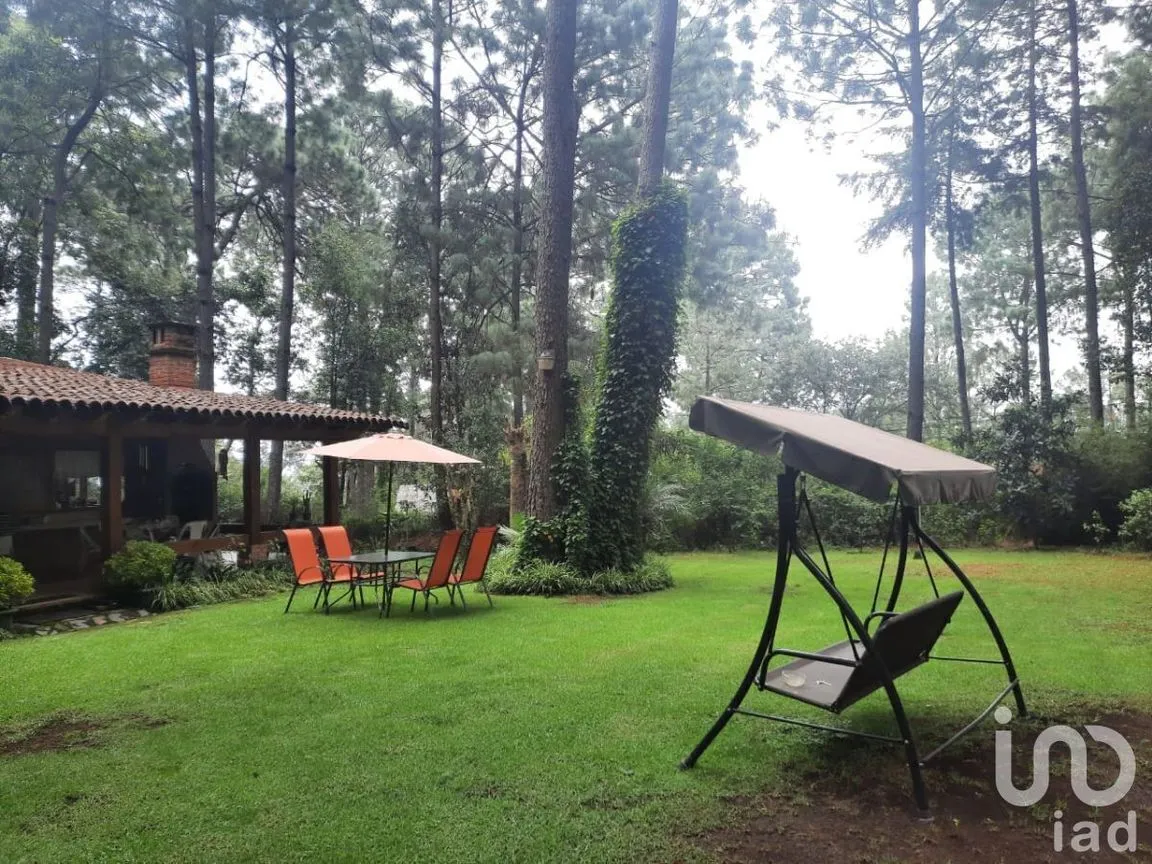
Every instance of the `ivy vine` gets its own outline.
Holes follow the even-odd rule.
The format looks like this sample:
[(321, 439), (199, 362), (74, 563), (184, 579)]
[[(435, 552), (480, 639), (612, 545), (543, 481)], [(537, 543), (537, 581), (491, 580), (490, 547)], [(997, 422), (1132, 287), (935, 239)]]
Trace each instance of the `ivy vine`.
[(641, 506), (648, 466), (650, 439), (661, 414), (663, 400), (670, 389), (674, 368), (679, 301), (685, 273), (688, 212), (686, 195), (667, 185), (623, 214), (613, 225), (613, 289), (607, 310), (604, 339), (599, 366), (597, 395), (584, 502), (582, 531), (572, 532), (567, 551), (568, 561), (585, 574), (611, 569), (631, 571), (641, 565), (644, 555)]

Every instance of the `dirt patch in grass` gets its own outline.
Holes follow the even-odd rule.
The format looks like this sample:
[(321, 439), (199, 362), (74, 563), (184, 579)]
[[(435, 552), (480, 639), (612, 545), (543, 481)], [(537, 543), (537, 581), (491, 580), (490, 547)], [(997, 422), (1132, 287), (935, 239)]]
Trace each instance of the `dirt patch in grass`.
[(69, 713), (56, 713), (32, 723), (9, 727), (0, 727), (0, 757), (12, 757), (47, 752), (57, 752), (104, 746), (116, 731), (131, 729), (155, 729), (168, 724), (168, 719), (138, 714), (130, 714), (107, 718)]
[(565, 599), (568, 603), (580, 605), (604, 605), (606, 598), (601, 595), (588, 594), (590, 595), (567, 595)]
[[(935, 818), (930, 824), (917, 821), (907, 770), (897, 755), (850, 742), (827, 742), (817, 761), (792, 774), (797, 780), (785, 792), (724, 800), (731, 808), (725, 825), (693, 839), (719, 860), (733, 864), (806, 864), (823, 860), (849, 864), (893, 864), (897, 862), (1041, 864), (1079, 860), (1098, 862), (1152, 862), (1152, 715), (1133, 711), (1098, 712), (1088, 721), (1123, 733), (1137, 755), (1136, 783), (1122, 801), (1105, 809), (1083, 805), (1072, 792), (1069, 750), (1061, 744), (1051, 749), (1050, 786), (1041, 801), (1031, 808), (1012, 808), (996, 791), (993, 730), (978, 731), (964, 749), (943, 757), (924, 772)], [(1014, 783), (1024, 789), (1032, 782), (1032, 743), (1043, 728), (1059, 721), (1047, 717), (1014, 724)], [(1089, 745), (1089, 785), (1096, 790), (1110, 787), (1117, 777), (1118, 758), (1111, 749), (1092, 740), (1078, 723), (1066, 721), (1079, 728)], [(1137, 852), (1113, 851), (1108, 844), (1108, 826), (1135, 813)], [(1099, 826), (1100, 851), (1073, 851), (1072, 835), (1086, 835), (1087, 829), (1075, 827), (1085, 820)], [(1062, 828), (1063, 849), (1056, 852), (1054, 839), (1058, 824)], [(1116, 832), (1121, 845), (1127, 840), (1127, 830)], [(822, 745), (813, 737), (813, 750)]]

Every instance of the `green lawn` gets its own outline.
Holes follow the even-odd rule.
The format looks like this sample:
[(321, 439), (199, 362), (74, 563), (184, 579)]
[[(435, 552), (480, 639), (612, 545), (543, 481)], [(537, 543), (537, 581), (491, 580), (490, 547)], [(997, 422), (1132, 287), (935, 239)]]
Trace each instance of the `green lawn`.
[[(497, 598), (493, 611), (475, 602), (465, 615), (449, 608), (379, 621), (374, 613), (313, 614), (306, 602), (282, 616), (283, 598), (230, 604), (69, 635), (0, 643), (0, 738), (56, 712), (78, 712), (107, 722), (97, 746), (0, 758), (0, 861), (631, 861), (694, 857), (683, 836), (722, 817), (721, 797), (774, 787), (786, 763), (811, 759), (825, 739), (738, 717), (691, 773), (675, 768), (730, 696), (759, 634), (771, 579), (771, 555), (698, 555), (674, 558), (676, 590), (593, 604), (531, 598)], [(1150, 707), (1152, 560), (1083, 554), (967, 551), (959, 553), (999, 618), (1035, 709), (1057, 715), (1071, 702), (1122, 702)], [(910, 674), (901, 682), (913, 718), (934, 725), (977, 711), (1002, 685), (1000, 669), (936, 663)], [(798, 573), (786, 603), (782, 642), (813, 649), (839, 638), (839, 620), (807, 574)], [(866, 606), (879, 554), (836, 553), (832, 563), (852, 596)], [(991, 653), (992, 645), (967, 600), (945, 638), (947, 652)], [(887, 711), (875, 695), (846, 716), (857, 724), (881, 725)], [(926, 597), (927, 586), (914, 578), (907, 602)], [(789, 707), (764, 695), (752, 695), (764, 706)]]

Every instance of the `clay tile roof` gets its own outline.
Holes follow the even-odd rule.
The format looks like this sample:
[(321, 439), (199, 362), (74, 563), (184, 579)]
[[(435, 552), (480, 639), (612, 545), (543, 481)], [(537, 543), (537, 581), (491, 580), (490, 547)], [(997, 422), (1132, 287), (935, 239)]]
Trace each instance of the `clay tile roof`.
[(384, 416), (265, 398), (174, 387), (158, 387), (143, 381), (117, 378), (65, 368), (0, 357), (0, 411), (16, 406), (33, 406), (44, 405), (102, 410), (134, 409), (163, 413), (171, 412), (190, 419), (253, 419), (276, 423), (296, 424), (302, 422), (372, 431), (383, 431), (406, 424)]

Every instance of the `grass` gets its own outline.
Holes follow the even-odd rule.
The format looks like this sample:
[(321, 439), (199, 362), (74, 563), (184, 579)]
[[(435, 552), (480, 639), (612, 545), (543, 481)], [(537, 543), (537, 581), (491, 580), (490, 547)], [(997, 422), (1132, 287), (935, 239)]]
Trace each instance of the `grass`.
[[(425, 861), (578, 862), (696, 859), (687, 835), (724, 818), (721, 799), (787, 784), (787, 765), (816, 765), (824, 738), (744, 718), (735, 719), (692, 773), (675, 768), (725, 703), (748, 662), (769, 596), (772, 556), (698, 554), (673, 558), (675, 590), (596, 603), (501, 596), (490, 611), (478, 596), (465, 615), (449, 608), (379, 621), (374, 613), (313, 614), (307, 601), (282, 616), (282, 597), (233, 603), (74, 634), (0, 643), (0, 745), (55, 714), (86, 718), (97, 726), (73, 749), (0, 757), (0, 861)], [(1060, 715), (1072, 703), (1124, 703), (1150, 708), (1152, 559), (1072, 553), (967, 551), (960, 554), (1000, 620), (1035, 711)], [(998, 668), (936, 663), (910, 674), (901, 683), (911, 715), (934, 730), (980, 709), (1001, 685)], [(812, 649), (838, 639), (840, 622), (811, 579), (800, 573), (789, 589), (781, 641)], [(832, 563), (850, 596), (867, 606), (878, 554), (837, 552)], [(987, 656), (992, 647), (970, 601), (964, 601), (941, 649)], [(872, 696), (847, 716), (859, 726), (883, 726), (887, 717), (882, 697)], [(927, 596), (926, 584), (911, 580), (907, 603)], [(753, 694), (764, 706), (789, 707)]]

